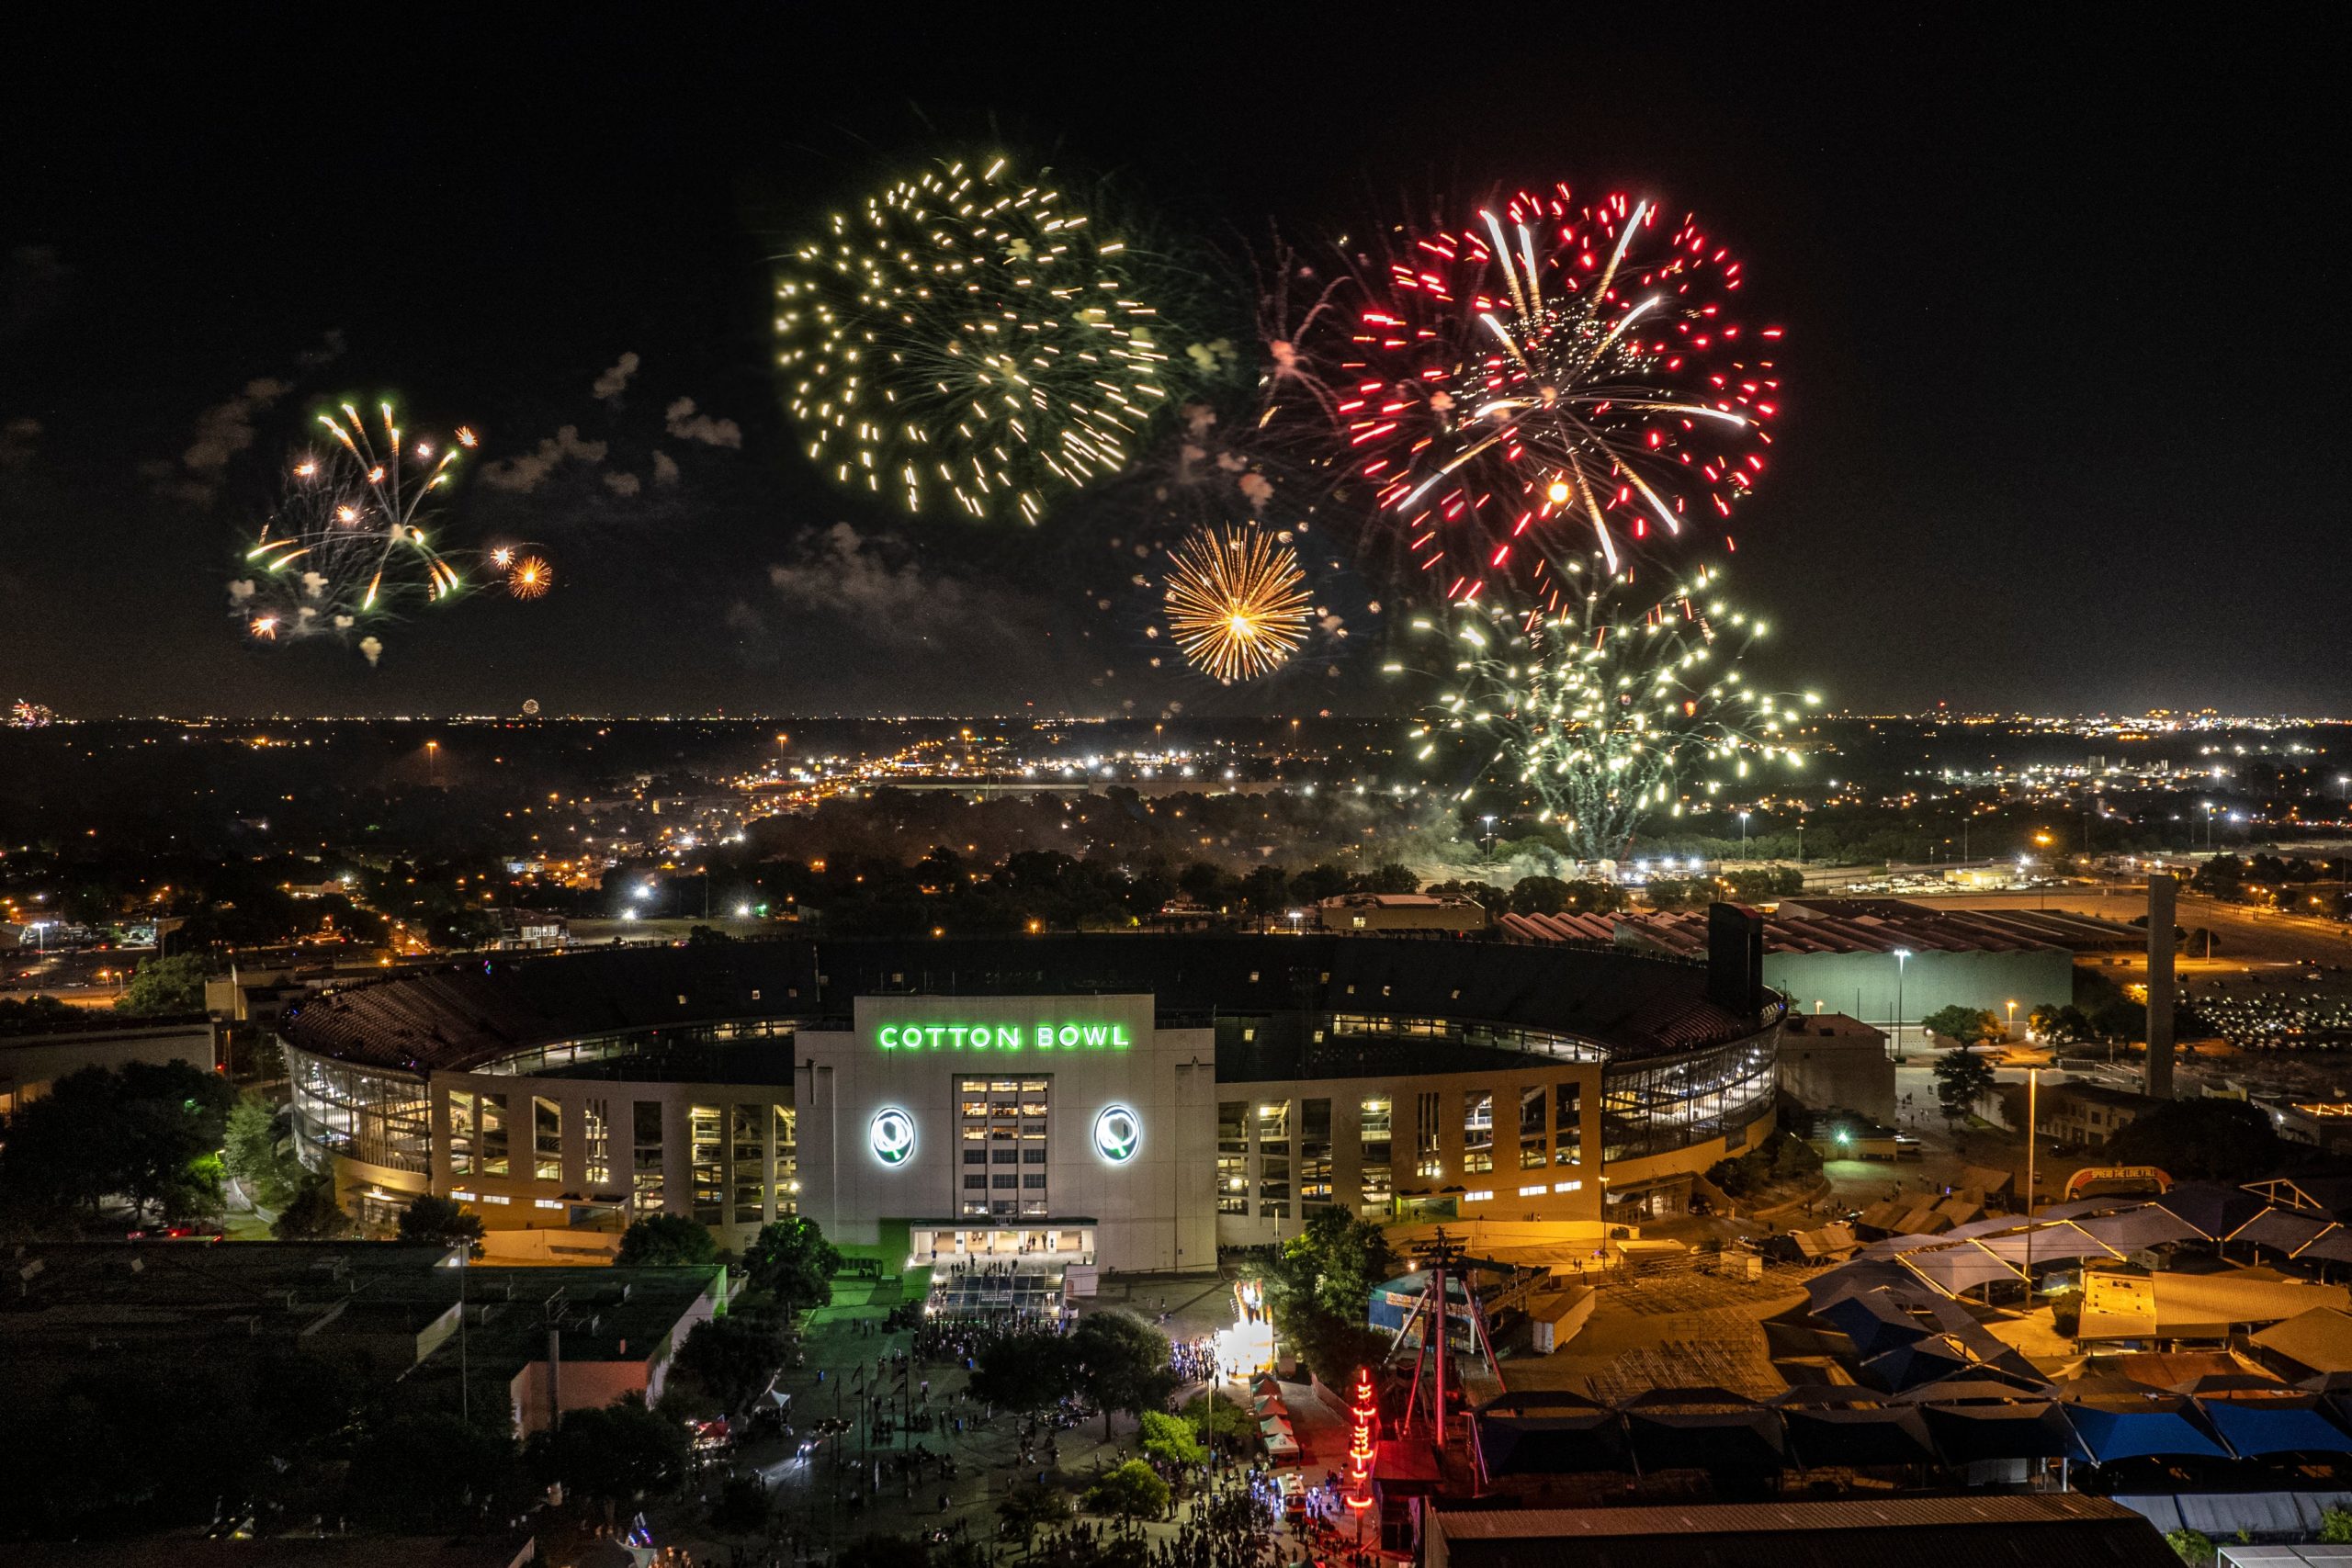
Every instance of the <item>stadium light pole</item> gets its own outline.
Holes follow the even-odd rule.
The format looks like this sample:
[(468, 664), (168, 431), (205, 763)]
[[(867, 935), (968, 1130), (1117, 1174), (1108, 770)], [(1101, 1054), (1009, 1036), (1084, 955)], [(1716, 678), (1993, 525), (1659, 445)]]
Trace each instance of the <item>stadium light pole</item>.
[(1912, 955), (1910, 949), (1899, 947), (1892, 950), (1898, 962), (1897, 1004), (1895, 1017), (1895, 1053), (1898, 1058), (1904, 1055), (1903, 1034), (1904, 1021), (1904, 980), (1908, 957)]

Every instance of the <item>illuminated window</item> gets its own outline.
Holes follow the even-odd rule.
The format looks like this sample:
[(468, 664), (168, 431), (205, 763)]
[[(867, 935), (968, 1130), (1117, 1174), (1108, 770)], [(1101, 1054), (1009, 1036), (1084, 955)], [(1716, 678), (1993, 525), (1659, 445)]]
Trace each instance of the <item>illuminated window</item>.
[(1544, 1169), (1548, 1164), (1546, 1113), (1548, 1092), (1543, 1085), (1521, 1088), (1520, 1095), (1519, 1116), (1520, 1164), (1521, 1169)]
[(1575, 1083), (1562, 1083), (1555, 1086), (1555, 1143), (1554, 1160), (1556, 1165), (1573, 1166), (1581, 1163), (1581, 1086)]
[(582, 1126), (586, 1149), (585, 1180), (591, 1191), (608, 1187), (611, 1181), (608, 1105), (603, 1099), (590, 1099), (583, 1105)]
[(1415, 1138), (1415, 1172), (1418, 1177), (1442, 1178), (1444, 1172), (1442, 1156), (1441, 1095), (1436, 1090), (1419, 1093), (1416, 1098)]
[(1484, 1089), (1463, 1090), (1463, 1119), (1464, 1155), (1464, 1168), (1465, 1174), (1490, 1171), (1493, 1168), (1493, 1093)]
[(551, 1098), (533, 1096), (534, 1179), (542, 1181), (559, 1181), (562, 1179), (561, 1119), (560, 1103)]
[(662, 1137), (663, 1108), (660, 1102), (639, 1101), (632, 1103), (632, 1210), (640, 1215), (662, 1212), (665, 1201)]
[(474, 1171), (476, 1143), (476, 1097), (471, 1091), (451, 1090), (448, 1095), (450, 1129), (449, 1144), (451, 1173), (456, 1176), (470, 1176)]
[(729, 1108), (730, 1145), (729, 1175), (731, 1222), (740, 1224), (762, 1223), (769, 1185), (766, 1171), (766, 1151), (763, 1136), (765, 1107), (759, 1103), (738, 1103)]
[[(1035, 1163), (1044, 1163), (1050, 1120), (1050, 1079), (1044, 1077), (967, 1077), (956, 1080), (959, 1139), (965, 1144), (967, 1164), (1018, 1165), (1026, 1153), (1035, 1153)], [(962, 1212), (968, 1215), (1014, 1213), (1013, 1201), (1001, 1197), (985, 1201), (975, 1197), (965, 1200)], [(1046, 1176), (1039, 1172), (1034, 1189), (1024, 1196), (1044, 1213)], [(1002, 1173), (992, 1178), (989, 1190), (1022, 1189), (1020, 1177)]]
[(1332, 1199), (1331, 1101), (1327, 1099), (1312, 1099), (1302, 1101), (1299, 1155), (1300, 1199), (1304, 1205), (1329, 1204)]
[(480, 1168), (483, 1175), (503, 1177), (510, 1174), (508, 1109), (508, 1096), (503, 1092), (484, 1092), (479, 1098)]
[(1247, 1103), (1242, 1101), (1219, 1102), (1217, 1109), (1217, 1150), (1216, 1182), (1218, 1213), (1243, 1215), (1249, 1213)]

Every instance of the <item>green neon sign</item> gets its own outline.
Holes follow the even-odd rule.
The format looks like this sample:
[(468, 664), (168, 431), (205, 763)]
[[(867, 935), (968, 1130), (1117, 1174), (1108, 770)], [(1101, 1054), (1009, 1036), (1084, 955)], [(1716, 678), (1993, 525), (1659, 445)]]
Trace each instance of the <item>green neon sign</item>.
[(1012, 1024), (891, 1024), (879, 1027), (875, 1040), (882, 1051), (1043, 1051), (1126, 1050), (1133, 1044), (1124, 1023), (1078, 1022), (1046, 1022), (1030, 1026)]

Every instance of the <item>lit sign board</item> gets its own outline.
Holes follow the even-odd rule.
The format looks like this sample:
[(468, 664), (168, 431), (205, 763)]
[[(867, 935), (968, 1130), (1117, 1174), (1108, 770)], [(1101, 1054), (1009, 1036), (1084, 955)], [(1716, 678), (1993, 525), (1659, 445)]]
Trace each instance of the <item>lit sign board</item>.
[(1133, 1045), (1125, 1024), (1114, 1022), (1045, 1022), (1033, 1025), (1003, 1024), (886, 1024), (876, 1030), (876, 1043), (885, 1051), (974, 1051), (1127, 1050)]
[(869, 1126), (869, 1148), (878, 1161), (888, 1167), (899, 1167), (911, 1157), (915, 1143), (914, 1124), (910, 1113), (891, 1106), (876, 1112)]
[(1102, 1110), (1093, 1122), (1092, 1135), (1095, 1150), (1104, 1160), (1114, 1165), (1125, 1163), (1134, 1157), (1140, 1146), (1140, 1117), (1128, 1106), (1114, 1104)]

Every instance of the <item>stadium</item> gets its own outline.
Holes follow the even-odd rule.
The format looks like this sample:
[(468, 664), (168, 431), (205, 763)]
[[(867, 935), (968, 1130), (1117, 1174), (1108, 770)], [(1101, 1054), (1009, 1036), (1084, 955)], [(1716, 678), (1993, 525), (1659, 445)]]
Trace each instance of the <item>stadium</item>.
[(1056, 1274), (1073, 1262), (1116, 1269), (1207, 1269), (1221, 1249), (1276, 1243), (1328, 1205), (1385, 1222), (1564, 1221), (1568, 1237), (1679, 1211), (1695, 1173), (1758, 1142), (1771, 1128), (1776, 1040), (1786, 1003), (1760, 985), (1760, 932), (1752, 911), (1717, 906), (1703, 959), (1571, 943), (1327, 934), (1250, 936), (1087, 935), (916, 942), (784, 940), (479, 958), (322, 992), (281, 1021), (300, 1151), (358, 1219), (381, 1226), (426, 1191), (463, 1202), (482, 1218), (492, 1256), (570, 1258), (610, 1251), (628, 1222), (655, 1213), (691, 1217), (731, 1247), (779, 1215), (806, 1213), (835, 1239), (954, 1273)]

